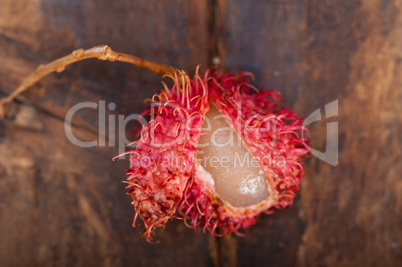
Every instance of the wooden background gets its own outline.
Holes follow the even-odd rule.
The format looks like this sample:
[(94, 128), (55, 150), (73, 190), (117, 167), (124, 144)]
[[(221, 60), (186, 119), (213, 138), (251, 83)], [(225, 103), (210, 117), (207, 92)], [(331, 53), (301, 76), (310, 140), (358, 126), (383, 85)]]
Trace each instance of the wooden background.
[[(157, 0), (145, 1), (113, 0), (0, 0), (0, 95), (10, 92), (38, 65), (65, 55), (78, 48), (86, 48), (106, 43), (116, 50), (180, 68), (192, 73), (199, 63), (204, 69), (212, 64), (212, 57), (220, 57), (222, 68), (231, 71), (252, 71), (256, 76), (254, 85), (282, 91), (286, 104), (304, 117), (335, 100), (339, 100), (339, 116), (310, 124), (313, 147), (324, 152), (326, 143), (326, 123), (339, 121), (339, 165), (332, 166), (314, 157), (306, 160), (306, 176), (292, 208), (262, 217), (247, 238), (232, 236), (217, 238), (188, 229), (179, 221), (170, 222), (165, 231), (157, 234), (160, 244), (153, 246), (138, 236), (143, 229), (130, 227), (134, 213), (123, 183), (128, 162), (123, 160), (112, 162), (111, 158), (119, 153), (117, 146), (79, 148), (67, 140), (64, 130), (64, 116), (73, 105), (84, 101), (116, 103), (116, 110), (107, 112), (112, 115), (140, 113), (144, 107), (143, 100), (161, 90), (160, 78), (145, 70), (126, 64), (90, 60), (69, 66), (65, 72), (46, 77), (23, 97), (33, 108), (17, 102), (8, 107), (8, 119), (0, 123), (0, 266), (402, 266), (402, 108), (402, 1), (398, 0), (270, 0), (251, 1), (241, 0)], [(97, 139), (98, 115), (96, 109), (76, 114), (74, 133), (82, 140)]]

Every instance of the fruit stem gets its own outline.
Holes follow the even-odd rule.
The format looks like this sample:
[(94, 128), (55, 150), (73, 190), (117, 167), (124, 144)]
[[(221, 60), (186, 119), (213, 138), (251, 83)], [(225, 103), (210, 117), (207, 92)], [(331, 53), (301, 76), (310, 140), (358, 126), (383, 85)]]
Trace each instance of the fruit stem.
[(127, 62), (142, 68), (146, 68), (159, 75), (174, 74), (175, 70), (173, 67), (163, 65), (150, 61), (148, 61), (132, 55), (113, 51), (108, 45), (99, 45), (86, 50), (80, 49), (74, 51), (68, 55), (53, 61), (45, 65), (40, 65), (23, 81), (21, 85), (8, 96), (0, 99), (0, 119), (4, 119), (4, 105), (5, 105), (13, 101), (13, 99), (25, 91), (31, 86), (45, 76), (55, 71), (60, 72), (64, 71), (65, 67), (73, 63), (90, 58), (95, 58), (103, 60)]

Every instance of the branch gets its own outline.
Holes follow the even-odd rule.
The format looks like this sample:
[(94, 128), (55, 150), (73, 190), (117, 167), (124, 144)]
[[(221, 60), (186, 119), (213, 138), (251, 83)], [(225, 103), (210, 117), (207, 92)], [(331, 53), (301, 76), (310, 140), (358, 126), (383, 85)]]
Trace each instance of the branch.
[(31, 73), (22, 83), (21, 85), (8, 96), (0, 99), (0, 119), (4, 118), (5, 115), (3, 106), (13, 101), (13, 99), (25, 91), (43, 77), (53, 72), (60, 72), (64, 71), (65, 67), (73, 63), (90, 58), (94, 58), (111, 61), (118, 61), (130, 63), (139, 67), (146, 68), (152, 71), (156, 74), (163, 75), (168, 74), (172, 74), (176, 71), (173, 67), (162, 65), (154, 62), (148, 61), (132, 55), (116, 52), (106, 45), (100, 45), (86, 50), (82, 49), (75, 50), (71, 54), (58, 59), (45, 65), (39, 65), (36, 70)]

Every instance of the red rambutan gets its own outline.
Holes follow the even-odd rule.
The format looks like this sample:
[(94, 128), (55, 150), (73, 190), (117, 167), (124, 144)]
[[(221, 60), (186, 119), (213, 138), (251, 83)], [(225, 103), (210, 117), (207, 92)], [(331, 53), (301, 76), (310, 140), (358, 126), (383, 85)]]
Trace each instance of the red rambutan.
[(249, 84), (249, 77), (243, 73), (224, 73), (214, 70), (207, 70), (203, 76), (196, 72), (192, 80), (185, 72), (144, 60), (131, 55), (115, 52), (106, 46), (97, 46), (87, 50), (80, 49), (67, 56), (37, 68), (17, 89), (6, 98), (0, 99), (0, 117), (4, 116), (3, 104), (8, 103), (42, 77), (54, 71), (62, 71), (68, 65), (74, 62), (93, 57), (105, 60), (128, 62), (171, 78), (173, 82), (171, 88), (165, 85), (164, 91), (151, 97), (152, 104), (146, 112), (150, 118), (147, 124), (142, 126), (140, 137), (135, 143), (136, 148), (123, 154), (130, 154), (130, 167), (127, 171), (128, 177), (128, 193), (132, 197), (135, 210), (134, 226), (138, 216), (142, 219), (145, 229), (144, 236), (148, 241), (152, 240), (156, 227), (164, 227), (170, 218), (182, 218), (186, 224), (196, 230), (203, 229), (214, 235), (223, 235), (233, 232), (240, 235), (239, 229), (248, 227), (256, 223), (258, 215), (262, 213), (270, 214), (276, 209), (289, 207), (292, 203), (304, 173), (304, 168), (301, 162), (308, 154), (308, 131), (302, 124), (302, 119), (290, 109), (283, 108), (280, 104), (281, 96), (279, 92), (258, 90)]
[(143, 128), (135, 150), (130, 151), (131, 157), (131, 167), (128, 171), (128, 189), (133, 201), (136, 211), (134, 223), (138, 216), (143, 220), (145, 229), (144, 238), (151, 240), (156, 226), (164, 227), (169, 218), (176, 218), (178, 211), (186, 224), (197, 230), (203, 228), (215, 235), (222, 235), (232, 232), (239, 234), (238, 230), (255, 224), (257, 216), (261, 213), (271, 213), (278, 208), (290, 207), (304, 173), (302, 162), (308, 153), (305, 143), (309, 141), (302, 137), (308, 134), (302, 124), (302, 119), (289, 109), (282, 108), (279, 103), (281, 96), (277, 91), (259, 91), (247, 83), (249, 78), (242, 73), (234, 74), (229, 73), (225, 74), (209, 69), (204, 75), (195, 74), (192, 80), (182, 71), (169, 76), (173, 81), (172, 89), (165, 86), (164, 92), (154, 96), (150, 114), (153, 119)]

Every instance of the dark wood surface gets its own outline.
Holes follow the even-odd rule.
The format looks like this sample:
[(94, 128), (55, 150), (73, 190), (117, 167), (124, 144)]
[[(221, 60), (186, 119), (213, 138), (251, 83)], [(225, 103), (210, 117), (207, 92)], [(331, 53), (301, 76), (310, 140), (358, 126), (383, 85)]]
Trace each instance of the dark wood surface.
[[(256, 77), (254, 85), (282, 91), (286, 105), (305, 117), (335, 100), (339, 100), (339, 116), (325, 119), (310, 125), (313, 147), (324, 152), (326, 144), (326, 123), (339, 121), (339, 165), (333, 166), (313, 156), (306, 161), (306, 175), (292, 207), (261, 218), (248, 237), (231, 236), (216, 238), (188, 229), (179, 221), (170, 221), (165, 231), (157, 233), (159, 245), (151, 245), (137, 235), (143, 230), (131, 226), (134, 211), (124, 187), (126, 160), (110, 160), (120, 152), (117, 146), (80, 148), (69, 142), (64, 131), (64, 116), (72, 106), (85, 101), (115, 103), (117, 107), (110, 115), (141, 113), (144, 108), (144, 100), (161, 90), (160, 78), (147, 71), (127, 64), (90, 60), (72, 65), (63, 72), (46, 77), (23, 96), (33, 108), (23, 103), (14, 103), (8, 107), (8, 118), (0, 124), (0, 266), (337, 266), (402, 266), (402, 260), (402, 107), (402, 2), (398, 0), (383, 1), (277, 0), (254, 1), (226, 0), (192, 1), (63, 0), (0, 0), (0, 89), (10, 92), (38, 65), (65, 55), (78, 48), (86, 48), (106, 43), (116, 50), (180, 68), (192, 73), (199, 63), (205, 70), (215, 57), (219, 57), (223, 68), (229, 71), (252, 71)], [(98, 115), (96, 109), (76, 114), (74, 132), (81, 140), (95, 140), (98, 135)]]

